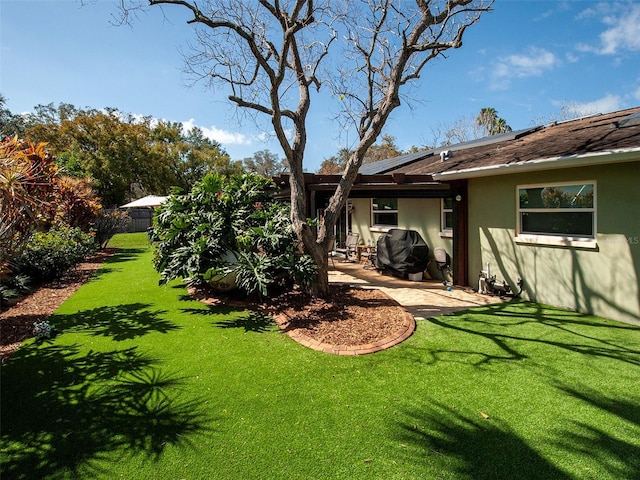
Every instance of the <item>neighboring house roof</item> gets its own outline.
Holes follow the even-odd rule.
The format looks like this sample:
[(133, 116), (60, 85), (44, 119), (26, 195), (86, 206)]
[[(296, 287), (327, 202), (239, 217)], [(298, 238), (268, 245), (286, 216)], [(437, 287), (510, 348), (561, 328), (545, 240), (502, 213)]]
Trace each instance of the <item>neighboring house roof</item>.
[(489, 137), (473, 141), (363, 165), (359, 173), (404, 173), (410, 175), (431, 175), (433, 179), (442, 181), (546, 169), (560, 168), (640, 160), (640, 106), (630, 109), (552, 124)]
[(152, 207), (156, 207), (160, 205), (167, 200), (168, 196), (161, 196), (149, 195), (126, 204), (121, 206), (120, 208), (137, 208)]

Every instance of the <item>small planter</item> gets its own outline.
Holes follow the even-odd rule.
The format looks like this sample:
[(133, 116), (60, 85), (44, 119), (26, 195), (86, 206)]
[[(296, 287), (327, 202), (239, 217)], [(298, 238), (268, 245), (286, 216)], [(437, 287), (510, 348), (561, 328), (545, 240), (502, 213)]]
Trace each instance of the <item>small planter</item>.
[(210, 286), (215, 290), (221, 292), (228, 292), (234, 290), (238, 288), (236, 274), (234, 273), (230, 273), (226, 275), (219, 275), (212, 278), (209, 282)]

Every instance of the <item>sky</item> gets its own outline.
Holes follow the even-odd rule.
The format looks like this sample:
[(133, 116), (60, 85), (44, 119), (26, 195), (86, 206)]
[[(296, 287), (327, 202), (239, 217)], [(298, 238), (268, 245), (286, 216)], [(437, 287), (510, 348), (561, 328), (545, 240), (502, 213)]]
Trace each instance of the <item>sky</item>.
[[(410, 99), (394, 111), (383, 132), (394, 137), (400, 150), (442, 142), (442, 132), (464, 119), (473, 121), (482, 107), (492, 107), (515, 130), (541, 124), (559, 118), (563, 109), (582, 115), (609, 112), (640, 105), (640, 2), (619, 1), (496, 0), (493, 9), (465, 33), (462, 48), (448, 52), (447, 57), (428, 63)], [(210, 89), (184, 75), (182, 51), (187, 51), (194, 34), (186, 9), (178, 7), (152, 8), (131, 26), (114, 26), (118, 2), (110, 0), (0, 0), (0, 91), (7, 100), (6, 106), (12, 113), (27, 113), (37, 105), (68, 103), (80, 108), (114, 107), (125, 113), (157, 118), (201, 128), (206, 136), (219, 142), (233, 160), (242, 160), (265, 148), (283, 158), (282, 150), (265, 125), (240, 116), (224, 88)], [(343, 147), (353, 147), (355, 136), (341, 133), (326, 106), (329, 102), (323, 91), (313, 99), (308, 126), (309, 136), (304, 166), (306, 171), (316, 172), (322, 160), (336, 154)]]

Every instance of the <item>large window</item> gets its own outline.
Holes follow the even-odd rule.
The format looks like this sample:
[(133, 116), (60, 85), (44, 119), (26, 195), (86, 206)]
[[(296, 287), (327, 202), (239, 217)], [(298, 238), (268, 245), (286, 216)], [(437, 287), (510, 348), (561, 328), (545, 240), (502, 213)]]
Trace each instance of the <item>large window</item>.
[(372, 198), (372, 226), (398, 226), (398, 203), (397, 198)]
[(596, 231), (596, 182), (581, 182), (559, 184), (518, 186), (518, 235), (526, 235), (558, 237), (569, 239), (587, 240), (595, 239)]

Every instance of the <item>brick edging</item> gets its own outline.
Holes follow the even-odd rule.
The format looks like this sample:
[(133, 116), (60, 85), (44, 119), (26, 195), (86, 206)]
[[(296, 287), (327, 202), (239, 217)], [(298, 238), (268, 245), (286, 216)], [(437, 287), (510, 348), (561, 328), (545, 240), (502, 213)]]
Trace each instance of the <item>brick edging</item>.
[[(289, 320), (285, 315), (271, 313), (270, 315), (276, 322), (279, 328), (291, 338), (302, 345), (315, 350), (338, 355), (346, 355), (353, 356), (373, 353), (387, 349), (400, 343), (412, 335), (416, 327), (416, 323), (412, 314), (399, 304), (397, 305), (403, 310), (404, 318), (401, 328), (393, 334), (375, 342), (358, 345), (337, 345), (321, 342), (313, 338), (303, 334), (296, 330), (288, 331), (286, 330)], [(211, 305), (216, 303), (214, 299), (198, 297), (196, 290), (192, 287), (187, 287), (189, 294), (194, 298), (206, 304)]]
[(404, 314), (404, 320), (400, 330), (389, 336), (377, 341), (370, 343), (358, 345), (337, 345), (321, 342), (296, 330), (287, 331), (288, 320), (286, 316), (277, 314), (273, 316), (280, 329), (295, 341), (308, 348), (330, 354), (350, 356), (369, 354), (384, 350), (394, 346), (400, 343), (411, 336), (415, 330), (416, 324), (413, 315), (403, 308)]

